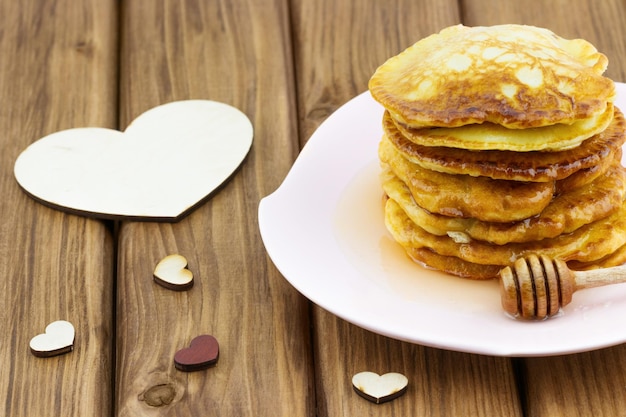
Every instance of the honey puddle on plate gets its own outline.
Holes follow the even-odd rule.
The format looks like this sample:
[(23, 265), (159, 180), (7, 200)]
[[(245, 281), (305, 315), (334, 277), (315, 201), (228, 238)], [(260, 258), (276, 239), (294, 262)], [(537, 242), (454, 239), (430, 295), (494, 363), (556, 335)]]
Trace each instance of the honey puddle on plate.
[(494, 311), (500, 309), (499, 289), (496, 281), (474, 281), (452, 276), (441, 272), (427, 269), (411, 260), (386, 230), (384, 223), (383, 206), (383, 192), (379, 181), (380, 167), (377, 159), (359, 171), (347, 185), (338, 203), (333, 220), (335, 237), (345, 257), (362, 277), (385, 291), (390, 292), (406, 301), (440, 305), (452, 304), (465, 310), (472, 311), (489, 309)]

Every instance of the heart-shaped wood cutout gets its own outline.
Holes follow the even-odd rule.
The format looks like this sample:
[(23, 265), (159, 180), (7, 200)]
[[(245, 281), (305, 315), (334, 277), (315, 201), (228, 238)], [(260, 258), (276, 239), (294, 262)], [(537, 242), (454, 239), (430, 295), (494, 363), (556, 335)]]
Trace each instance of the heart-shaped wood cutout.
[(215, 365), (219, 356), (219, 348), (218, 341), (212, 335), (202, 335), (194, 338), (191, 342), (189, 347), (180, 350), (175, 354), (174, 359), (175, 367), (182, 371), (188, 372), (201, 370)]
[(183, 255), (173, 254), (165, 257), (157, 264), (153, 273), (153, 277), (155, 282), (164, 287), (172, 290), (179, 291), (187, 290), (193, 286), (193, 273), (187, 268), (188, 264), (187, 260)]
[(33, 143), (22, 152), (15, 162), (14, 177), (25, 192), (42, 203), (58, 209), (84, 215), (103, 218), (163, 221), (178, 221), (211, 195), (213, 191), (230, 178), (245, 158), (252, 144), (253, 128), (247, 116), (232, 106), (208, 100), (188, 100), (168, 103), (149, 110), (135, 119), (124, 132), (96, 127), (68, 129), (48, 135)]
[(361, 396), (368, 400), (378, 404), (395, 399), (405, 393), (408, 387), (408, 379), (403, 375), (399, 373), (388, 373), (381, 375), (371, 372), (361, 372), (353, 376), (352, 383), (355, 391)]
[(50, 323), (45, 329), (45, 333), (37, 335), (30, 340), (30, 349), (33, 355), (40, 357), (49, 357), (58, 355), (72, 351), (75, 337), (75, 331), (73, 325), (67, 321), (60, 320)]

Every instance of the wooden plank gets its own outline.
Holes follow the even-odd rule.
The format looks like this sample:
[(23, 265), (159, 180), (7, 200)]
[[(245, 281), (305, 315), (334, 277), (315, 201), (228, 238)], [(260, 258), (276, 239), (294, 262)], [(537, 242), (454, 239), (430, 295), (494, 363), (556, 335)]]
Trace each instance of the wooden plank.
[[(315, 312), (315, 335), (318, 412), (320, 416), (344, 415), (382, 416), (411, 415), (446, 416), (451, 415), (479, 415), (522, 416), (511, 359), (461, 353), (425, 347), (395, 340), (366, 331), (337, 318), (318, 308)], [(377, 405), (364, 400), (355, 394), (350, 382), (353, 375), (366, 370), (378, 373), (398, 372), (404, 374), (409, 380), (409, 387), (404, 396), (383, 405)]]
[[(319, 308), (314, 308), (314, 323), (318, 416), (352, 415), (357, 416), (376, 415), (482, 415), (521, 416), (512, 361), (508, 359), (458, 353), (405, 343), (374, 334), (343, 321)], [(457, 3), (452, 1), (337, 2), (337, 1), (294, 1), (292, 6), (297, 48), (295, 52), (296, 60), (301, 137), (304, 142), (320, 123), (339, 106), (367, 88), (367, 82), (377, 66), (421, 38), (459, 21)], [(356, 395), (350, 385), (353, 374), (366, 370), (378, 373), (399, 372), (409, 377), (409, 389), (404, 396), (384, 405), (373, 404)]]
[[(259, 199), (272, 192), (284, 178), (297, 152), (295, 102), (287, 4), (279, 0), (253, 2), (242, 0), (208, 2), (188, 1), (124, 2), (122, 11), (123, 23), (121, 90), (122, 125), (144, 111), (166, 101), (196, 98), (217, 100), (236, 106), (250, 117), (255, 128), (255, 141), (246, 161), (234, 178), (209, 201), (177, 224), (122, 223), (119, 232), (119, 260), (117, 348), (117, 416), (150, 415), (198, 415), (243, 416), (275, 415), (296, 416), (314, 415), (312, 366), (309, 348), (308, 304), (279, 274), (266, 255), (259, 233), (256, 219)], [(220, 354), (216, 367), (188, 374), (175, 369), (173, 358), (177, 350), (187, 347), (191, 339), (202, 334), (214, 335), (220, 344)], [(172, 253), (178, 253), (186, 257), (196, 278), (192, 289), (185, 292), (173, 292), (152, 283), (152, 269), (161, 258)]]
[[(612, 348), (578, 354), (544, 358), (531, 358), (520, 360), (522, 388), (524, 392), (526, 415), (531, 416), (561, 415), (566, 416), (609, 416), (622, 415), (625, 407), (623, 396), (615, 395), (615, 387), (626, 386), (626, 345), (621, 345)], [(626, 30), (623, 25), (626, 14), (626, 4), (617, 0), (598, 2), (584, 0), (570, 1), (545, 1), (525, 2), (488, 0), (480, 2), (465, 2), (464, 7), (464, 22), (468, 25), (489, 25), (511, 22), (547, 27), (563, 37), (587, 39), (609, 57), (609, 66), (606, 75), (617, 81), (626, 82)]]
[(592, 416), (616, 416), (623, 415), (626, 404), (626, 398), (616, 394), (616, 388), (626, 386), (626, 345), (620, 345), (615, 347), (590, 352), (554, 357), (525, 359), (522, 365), (522, 380), (525, 384), (527, 416), (559, 415), (577, 417)]
[[(1, 414), (8, 416), (35, 416), (52, 415), (75, 416), (110, 416), (112, 411), (113, 326), (112, 321), (114, 262), (112, 234), (105, 223), (65, 214), (45, 207), (28, 198), (18, 187), (12, 172), (14, 162), (20, 152), (38, 138), (61, 129), (88, 125), (116, 127), (117, 56), (116, 1), (86, 1), (78, 3), (67, 0), (48, 2), (27, 0), (18, 2), (0, 2), (0, 91), (3, 103), (0, 109), (0, 159), (0, 218), (0, 258), (0, 331), (4, 336), (0, 349), (0, 394)], [(38, 358), (30, 353), (29, 340), (42, 332), (49, 323), (61, 319), (70, 321), (77, 331), (73, 352), (58, 357)]]

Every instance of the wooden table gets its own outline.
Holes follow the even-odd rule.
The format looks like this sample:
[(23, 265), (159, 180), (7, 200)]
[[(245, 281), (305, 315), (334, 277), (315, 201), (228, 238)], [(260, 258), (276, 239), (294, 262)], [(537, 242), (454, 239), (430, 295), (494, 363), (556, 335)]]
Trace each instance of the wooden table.
[[(153, 416), (157, 415), (204, 416), (609, 416), (626, 415), (626, 348), (622, 345), (586, 353), (540, 358), (505, 358), (462, 353), (409, 344), (370, 333), (333, 316), (309, 302), (287, 283), (268, 258), (257, 227), (258, 201), (279, 186), (299, 152), (318, 125), (344, 102), (366, 90), (368, 79), (379, 64), (421, 38), (452, 24), (481, 25), (521, 23), (547, 27), (564, 37), (587, 38), (611, 59), (607, 75), (617, 81), (626, 81), (626, 3), (619, 0), (464, 0), (316, 0), (210, 1), (188, 0), (1, 1), (0, 9), (0, 141), (2, 148), (0, 170), (0, 329), (3, 335), (0, 351), (0, 414), (8, 416)], [(165, 102), (196, 98), (217, 100), (234, 105), (248, 115), (255, 126), (255, 143), (241, 170), (220, 192), (179, 223), (101, 221), (63, 213), (36, 203), (20, 190), (11, 172), (17, 155), (29, 144), (47, 134), (70, 127), (95, 126), (124, 129), (140, 113)], [(406, 374), (411, 382), (406, 396), (378, 406), (355, 395), (349, 380), (354, 373), (365, 369), (381, 373), (392, 370)], [(196, 335), (209, 333), (219, 338), (221, 351), (218, 366), (202, 372), (186, 373), (174, 369), (172, 356)], [(69, 319), (77, 327), (74, 352), (44, 360), (30, 354), (28, 344), (51, 320)], [(197, 278), (192, 291), (174, 293), (154, 284), (151, 275), (156, 262), (169, 253), (184, 253)]]

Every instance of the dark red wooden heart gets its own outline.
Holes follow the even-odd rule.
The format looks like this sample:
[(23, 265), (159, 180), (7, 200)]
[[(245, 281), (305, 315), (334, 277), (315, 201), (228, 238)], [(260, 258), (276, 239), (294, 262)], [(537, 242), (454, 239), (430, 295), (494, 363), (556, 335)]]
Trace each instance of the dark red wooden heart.
[(200, 370), (213, 366), (217, 362), (219, 355), (219, 344), (215, 337), (208, 335), (202, 335), (194, 338), (191, 342), (189, 347), (177, 351), (174, 357), (175, 367), (182, 371), (188, 372)]

